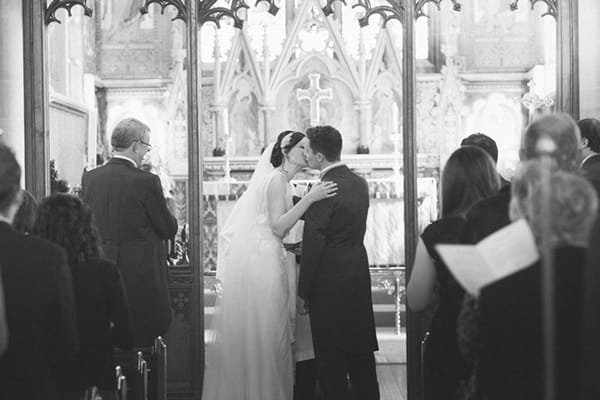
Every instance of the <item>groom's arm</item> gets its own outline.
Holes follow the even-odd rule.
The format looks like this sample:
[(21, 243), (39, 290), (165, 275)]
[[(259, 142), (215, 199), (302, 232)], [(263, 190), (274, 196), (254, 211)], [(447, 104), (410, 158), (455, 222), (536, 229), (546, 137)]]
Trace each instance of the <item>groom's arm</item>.
[(330, 221), (334, 203), (333, 199), (326, 199), (312, 205), (305, 215), (305, 220), (303, 238), (301, 263), (298, 286), (298, 296), (307, 301), (310, 299), (314, 280), (317, 274), (319, 265), (326, 242), (326, 234)]

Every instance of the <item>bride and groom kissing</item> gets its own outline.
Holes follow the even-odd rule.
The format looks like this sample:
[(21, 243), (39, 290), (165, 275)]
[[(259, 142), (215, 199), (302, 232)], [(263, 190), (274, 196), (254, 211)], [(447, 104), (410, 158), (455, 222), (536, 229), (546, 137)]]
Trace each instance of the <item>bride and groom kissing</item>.
[[(216, 275), (223, 285), (213, 315), (212, 336), (207, 339), (207, 353), (202, 400), (292, 400), (294, 391), (294, 362), (314, 354), (318, 382), (326, 400), (345, 400), (350, 398), (350, 386), (354, 400), (378, 400), (379, 396), (374, 354), (377, 349), (367, 254), (363, 244), (369, 201), (367, 182), (341, 163), (342, 137), (338, 130), (330, 126), (311, 127), (305, 133), (290, 131), (282, 132), (275, 143), (268, 146), (260, 157), (247, 189), (235, 205), (221, 231)], [(313, 185), (303, 197), (294, 203), (291, 181), (298, 172), (307, 167), (320, 170), (320, 182)], [(297, 275), (295, 255), (285, 250), (284, 244), (295, 231), (300, 220), (304, 222), (300, 268)]]

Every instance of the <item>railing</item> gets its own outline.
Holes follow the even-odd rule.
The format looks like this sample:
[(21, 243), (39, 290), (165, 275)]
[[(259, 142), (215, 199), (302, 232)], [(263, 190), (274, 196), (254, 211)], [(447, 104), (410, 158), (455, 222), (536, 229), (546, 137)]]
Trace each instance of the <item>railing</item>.
[(387, 291), (388, 295), (393, 296), (395, 301), (395, 334), (400, 336), (402, 329), (402, 319), (401, 315), (402, 311), (405, 311), (405, 307), (403, 302), (405, 295), (405, 286), (404, 282), (405, 270), (405, 266), (399, 266), (395, 267), (371, 267), (370, 270), (372, 276), (376, 274), (387, 274), (379, 279), (378, 285)]

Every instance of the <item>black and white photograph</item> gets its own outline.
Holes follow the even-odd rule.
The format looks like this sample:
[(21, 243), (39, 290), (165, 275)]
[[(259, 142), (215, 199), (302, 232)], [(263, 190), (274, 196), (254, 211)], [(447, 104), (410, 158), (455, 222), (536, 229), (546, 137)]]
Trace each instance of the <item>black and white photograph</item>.
[(600, 0), (0, 0), (0, 400), (600, 400), (600, 47)]

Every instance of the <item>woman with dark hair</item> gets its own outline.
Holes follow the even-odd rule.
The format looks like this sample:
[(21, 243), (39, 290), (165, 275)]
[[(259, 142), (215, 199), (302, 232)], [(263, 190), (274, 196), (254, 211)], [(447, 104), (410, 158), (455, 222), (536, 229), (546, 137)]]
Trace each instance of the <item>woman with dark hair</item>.
[(77, 308), (77, 318), (80, 341), (80, 350), (73, 367), (69, 372), (69, 379), (63, 385), (62, 390), (65, 394), (65, 399), (80, 398), (85, 389), (94, 386), (106, 391), (102, 396), (109, 399), (116, 387), (114, 368), (112, 357), (113, 345), (123, 349), (130, 349), (133, 344), (132, 334), (126, 297), (119, 272), (112, 263), (102, 258), (97, 231), (92, 222), (92, 211), (79, 198), (65, 194), (53, 194), (42, 201), (38, 208), (36, 221), (32, 233), (57, 244), (63, 248), (66, 252), (72, 275)]
[(467, 372), (467, 368), (460, 355), (457, 342), (456, 321), (465, 292), (455, 280), (435, 249), (435, 245), (442, 243), (456, 243), (467, 212), (479, 200), (497, 193), (500, 181), (492, 159), (483, 149), (473, 146), (463, 146), (452, 153), (443, 171), (441, 184), (442, 198), (442, 217), (425, 228), (418, 243), (412, 272), (407, 289), (407, 305), (414, 311), (421, 311), (431, 304), (435, 288), (437, 298), (424, 356), (425, 400), (452, 400), (457, 398), (457, 392), (460, 381)]
[(37, 202), (33, 196), (27, 191), (23, 189), (23, 199), (21, 204), (13, 221), (13, 228), (18, 231), (22, 233), (27, 234), (31, 233), (34, 225), (37, 206)]
[(309, 143), (302, 132), (286, 131), (280, 134), (276, 142), (268, 146), (260, 157), (250, 182), (246, 191), (236, 204), (220, 233), (220, 243), (217, 266), (217, 277), (222, 287), (213, 318), (214, 338), (208, 338), (207, 365), (204, 380), (203, 400), (237, 399), (252, 400), (291, 400), (293, 395), (293, 369), (292, 344), (294, 340), (295, 287), (289, 283), (295, 280), (296, 267), (294, 254), (286, 251), (283, 244), (286, 237), (311, 204), (334, 195), (336, 189), (333, 183), (320, 183), (313, 186), (306, 196), (293, 205), (291, 180), (306, 164), (305, 151)]

